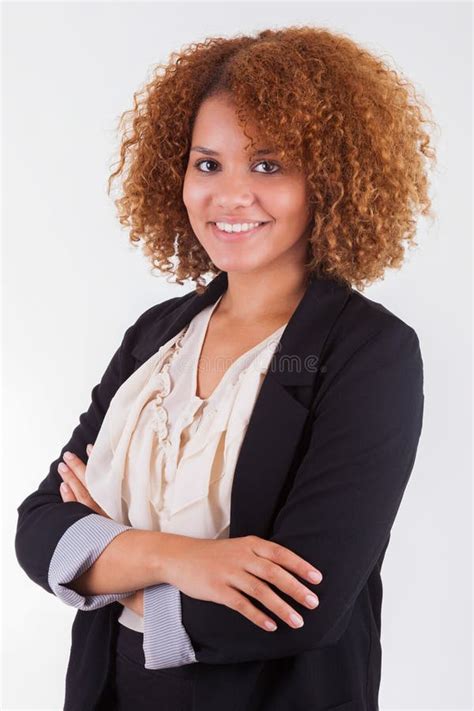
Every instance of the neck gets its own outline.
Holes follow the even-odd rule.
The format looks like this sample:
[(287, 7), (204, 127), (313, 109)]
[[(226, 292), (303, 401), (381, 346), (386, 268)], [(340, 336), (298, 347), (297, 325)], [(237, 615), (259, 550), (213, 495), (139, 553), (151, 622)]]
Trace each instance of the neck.
[(290, 317), (298, 305), (306, 290), (308, 275), (300, 268), (291, 268), (287, 267), (284, 271), (280, 269), (242, 273), (243, 272), (227, 272), (228, 286), (223, 295), (217, 310), (225, 317), (237, 322), (253, 322), (257, 320), (269, 320)]

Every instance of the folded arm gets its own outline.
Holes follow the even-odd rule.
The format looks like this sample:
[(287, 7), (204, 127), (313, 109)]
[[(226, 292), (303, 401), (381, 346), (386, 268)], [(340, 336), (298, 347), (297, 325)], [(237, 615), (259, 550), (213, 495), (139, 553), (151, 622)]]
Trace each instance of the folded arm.
[[(144, 622), (144, 642), (145, 668), (158, 669), (188, 664), (196, 661), (194, 650), (181, 621), (179, 589), (166, 583), (156, 583), (160, 574), (159, 562), (149, 569), (145, 552), (149, 542), (156, 547), (148, 531), (134, 531), (127, 542), (125, 538), (118, 540), (119, 534), (134, 529), (92, 512), (68, 528), (59, 541), (51, 560), (48, 577), (49, 584), (54, 593), (67, 604), (86, 611), (96, 609), (115, 601), (121, 601), (134, 594), (133, 592), (97, 593), (91, 591), (101, 587), (113, 589), (129, 585), (130, 578), (144, 588), (143, 610)], [(156, 553), (151, 549), (148, 560), (154, 560)], [(113, 541), (116, 549), (109, 555)]]

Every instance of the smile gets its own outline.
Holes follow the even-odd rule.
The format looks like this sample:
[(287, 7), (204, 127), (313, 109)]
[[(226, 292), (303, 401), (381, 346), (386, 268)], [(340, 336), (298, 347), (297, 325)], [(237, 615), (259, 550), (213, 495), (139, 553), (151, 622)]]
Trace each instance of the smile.
[(215, 236), (220, 240), (224, 242), (231, 242), (242, 241), (254, 235), (258, 232), (261, 231), (271, 223), (266, 222), (258, 226), (249, 230), (237, 232), (229, 232), (222, 230), (214, 223), (210, 223), (211, 227)]

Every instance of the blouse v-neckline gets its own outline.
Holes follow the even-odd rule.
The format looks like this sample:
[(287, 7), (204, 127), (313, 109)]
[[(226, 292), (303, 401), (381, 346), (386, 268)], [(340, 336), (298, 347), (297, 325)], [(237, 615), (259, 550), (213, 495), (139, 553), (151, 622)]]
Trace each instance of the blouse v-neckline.
[(222, 299), (223, 293), (217, 300), (213, 305), (211, 305), (203, 310), (198, 315), (198, 321), (203, 320), (199, 324), (199, 330), (191, 371), (191, 395), (195, 402), (201, 404), (208, 403), (215, 400), (218, 393), (233, 373), (237, 370), (243, 359), (251, 357), (254, 351), (263, 348), (265, 343), (276, 337), (277, 334), (284, 330), (288, 322), (284, 324), (254, 346), (243, 353), (235, 360), (231, 364), (226, 370), (210, 395), (206, 398), (202, 398), (197, 395), (198, 382), (197, 384), (198, 366), (202, 351), (203, 346), (212, 314)]

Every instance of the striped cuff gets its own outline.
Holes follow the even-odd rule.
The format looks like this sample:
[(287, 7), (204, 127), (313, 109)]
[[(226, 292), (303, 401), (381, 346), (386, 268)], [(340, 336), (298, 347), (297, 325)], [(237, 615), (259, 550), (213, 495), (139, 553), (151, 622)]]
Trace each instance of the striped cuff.
[(54, 594), (69, 605), (85, 611), (90, 611), (105, 606), (110, 603), (131, 596), (135, 591), (84, 596), (65, 586), (81, 575), (91, 567), (106, 547), (116, 536), (132, 527), (118, 523), (104, 516), (92, 513), (78, 520), (65, 531), (58, 543), (51, 559), (48, 574), (48, 583)]
[(160, 669), (186, 665), (197, 661), (194, 649), (181, 620), (181, 609), (180, 592), (177, 587), (166, 583), (162, 583), (144, 588), (144, 632), (143, 647), (145, 658), (145, 669)]

